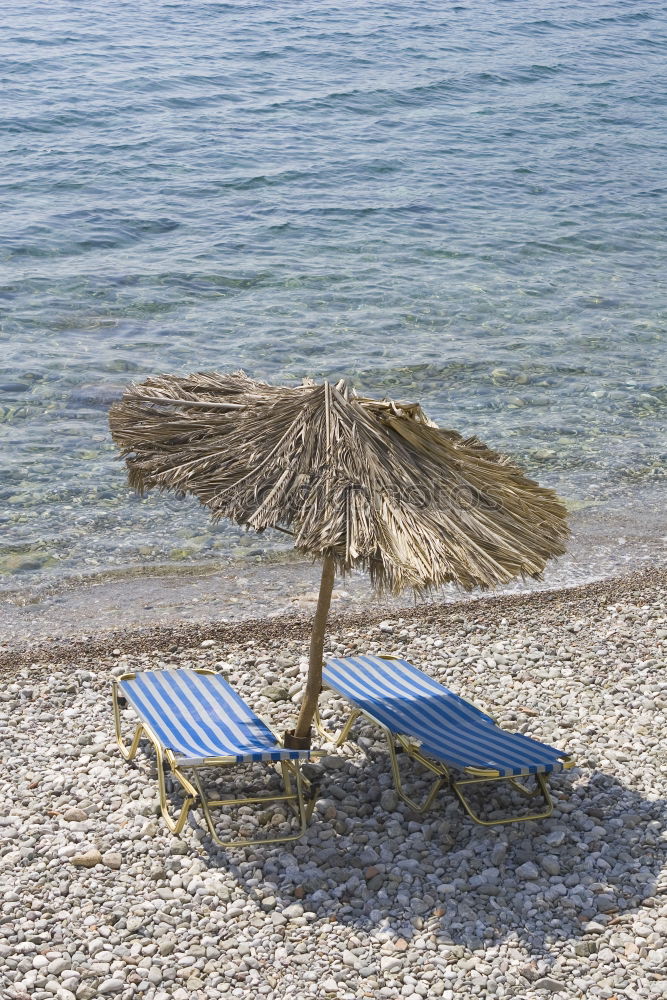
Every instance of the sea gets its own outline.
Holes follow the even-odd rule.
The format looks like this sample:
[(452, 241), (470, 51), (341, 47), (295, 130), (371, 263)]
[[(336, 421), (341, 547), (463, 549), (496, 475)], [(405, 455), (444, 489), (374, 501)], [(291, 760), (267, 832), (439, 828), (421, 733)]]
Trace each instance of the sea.
[(564, 583), (667, 560), (665, 497), (667, 446), (667, 4), (657, 0), (468, 0), (464, 2), (206, 2), (198, 0), (10, 2), (3, 5), (0, 35), (0, 439), (0, 589), (11, 604), (77, 587), (170, 574), (175, 578), (279, 563), (288, 577), (292, 563), (285, 537), (256, 536), (230, 524), (213, 525), (196, 502), (131, 492), (108, 430), (108, 408), (127, 384), (159, 373), (240, 370), (273, 383), (346, 378), (363, 394), (418, 401), (439, 424), (481, 437), (566, 498), (575, 528), (570, 572), (544, 578)]

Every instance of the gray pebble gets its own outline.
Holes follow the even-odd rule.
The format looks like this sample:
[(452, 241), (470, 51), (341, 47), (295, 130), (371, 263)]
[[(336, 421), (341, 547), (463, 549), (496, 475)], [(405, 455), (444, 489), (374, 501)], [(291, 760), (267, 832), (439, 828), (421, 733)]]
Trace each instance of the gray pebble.
[(535, 863), (531, 861), (527, 861), (516, 869), (516, 876), (523, 880), (535, 880), (539, 878), (539, 871)]
[(110, 978), (112, 979), (106, 980), (99, 985), (98, 990), (101, 995), (112, 995), (120, 992), (125, 988), (125, 984), (123, 980)]

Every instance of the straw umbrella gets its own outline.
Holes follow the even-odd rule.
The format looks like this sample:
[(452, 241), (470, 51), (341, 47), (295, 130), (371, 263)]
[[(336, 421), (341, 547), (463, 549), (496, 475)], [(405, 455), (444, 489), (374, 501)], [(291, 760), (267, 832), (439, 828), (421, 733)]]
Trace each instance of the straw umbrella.
[(345, 382), (276, 387), (237, 374), (199, 373), (186, 376), (163, 375), (129, 387), (110, 412), (111, 433), (126, 460), (130, 485), (142, 492), (151, 488), (196, 496), (216, 520), (224, 517), (260, 532), (273, 527), (293, 535), (295, 549), (322, 560), (322, 574), (311, 639), (308, 677), (303, 702), (293, 735), (296, 745), (309, 745), (310, 727), (320, 692), (325, 629), (335, 575), (356, 566), (367, 569), (376, 590), (397, 593), (409, 586), (421, 594), (452, 581), (466, 590), (504, 585), (517, 577), (539, 577), (549, 558), (563, 554), (568, 533), (565, 507), (555, 494), (527, 478), (517, 466), (476, 439), (436, 427), (418, 404), (361, 398)]

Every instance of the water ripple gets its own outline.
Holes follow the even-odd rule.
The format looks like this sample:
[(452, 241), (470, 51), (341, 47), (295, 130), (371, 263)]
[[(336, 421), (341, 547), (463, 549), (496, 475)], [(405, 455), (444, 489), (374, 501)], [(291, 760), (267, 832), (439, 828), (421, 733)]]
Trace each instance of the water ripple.
[(210, 526), (195, 505), (129, 495), (106, 429), (106, 409), (127, 382), (158, 371), (239, 368), (272, 380), (348, 376), (360, 389), (421, 399), (438, 420), (487, 439), (570, 496), (597, 501), (664, 483), (667, 366), (665, 361), (667, 192), (664, 180), (667, 6), (662, 0), (553, 0), (443, 4), (303, 4), (162, 2), (101, 4), (55, 0), (47, 5), (8, 5), (0, 39), (0, 83), (3, 89), (0, 266), (0, 434), (9, 441), (2, 476), (0, 567), (10, 580), (156, 562), (216, 559), (246, 551), (238, 529)]

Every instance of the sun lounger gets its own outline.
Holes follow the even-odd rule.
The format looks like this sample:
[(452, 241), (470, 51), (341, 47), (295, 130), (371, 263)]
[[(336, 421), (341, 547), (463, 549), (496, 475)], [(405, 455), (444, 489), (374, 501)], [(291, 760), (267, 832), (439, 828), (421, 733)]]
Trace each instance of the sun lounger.
[[(128, 762), (135, 757), (143, 733), (155, 748), (161, 812), (168, 827), (176, 835), (182, 831), (191, 807), (199, 801), (210, 834), (214, 841), (224, 847), (295, 840), (303, 834), (314, 803), (314, 789), (307, 803), (303, 791), (309, 784), (301, 772), (301, 763), (312, 755), (310, 751), (285, 749), (266, 723), (256, 715), (220, 674), (204, 669), (176, 669), (124, 674), (113, 681), (113, 704), (116, 735), (121, 753)], [(211, 808), (283, 801), (297, 809), (300, 824), (299, 831), (285, 836), (253, 840), (222, 841), (216, 833), (211, 814)], [(223, 799), (212, 799), (207, 796), (199, 773), (204, 769), (216, 769), (257, 762), (280, 765), (285, 794)], [(185, 792), (185, 799), (176, 820), (169, 815), (165, 777), (164, 761)], [(139, 719), (131, 744), (127, 747), (121, 733), (121, 703), (123, 699), (131, 705)]]
[[(546, 780), (547, 774), (574, 766), (570, 757), (561, 751), (521, 734), (512, 734), (498, 727), (492, 718), (404, 660), (392, 657), (367, 655), (328, 660), (323, 672), (324, 684), (353, 704), (352, 712), (337, 741), (337, 746), (346, 740), (356, 719), (363, 715), (378, 725), (386, 735), (397, 794), (414, 810), (421, 813), (428, 809), (443, 784), (448, 783), (473, 821), (485, 825), (545, 818), (551, 814), (553, 807)], [(524, 795), (540, 794), (546, 807), (542, 812), (497, 819), (482, 819), (473, 809), (463, 791), (464, 786), (505, 780)], [(404, 792), (396, 746), (437, 776), (423, 802), (416, 802)], [(521, 780), (533, 776), (535, 784), (527, 789)], [(449, 769), (460, 772), (465, 776), (455, 780)]]

